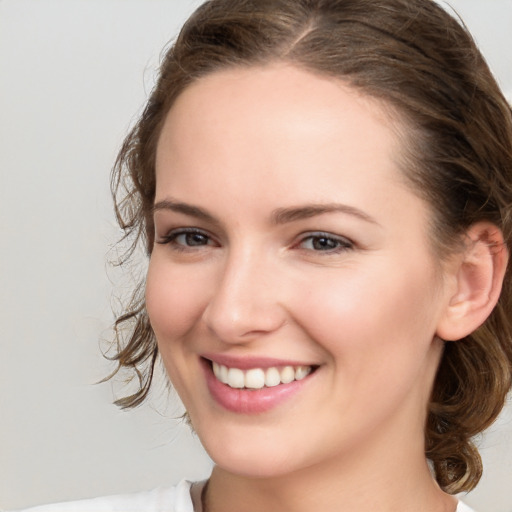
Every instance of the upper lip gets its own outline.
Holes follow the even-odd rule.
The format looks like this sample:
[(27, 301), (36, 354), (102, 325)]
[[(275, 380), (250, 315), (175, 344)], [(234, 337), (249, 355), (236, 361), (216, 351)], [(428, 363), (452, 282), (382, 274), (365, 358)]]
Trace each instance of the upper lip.
[(230, 368), (237, 368), (243, 370), (255, 368), (264, 368), (288, 366), (316, 366), (312, 364), (294, 360), (276, 358), (252, 356), (239, 357), (222, 354), (207, 354), (201, 354), (201, 357), (208, 360), (227, 367)]

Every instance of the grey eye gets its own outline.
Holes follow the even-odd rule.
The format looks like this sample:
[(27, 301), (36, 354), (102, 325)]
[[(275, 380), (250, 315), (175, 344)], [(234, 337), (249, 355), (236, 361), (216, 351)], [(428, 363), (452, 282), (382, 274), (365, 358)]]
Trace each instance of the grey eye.
[(208, 245), (210, 240), (208, 236), (202, 233), (198, 232), (184, 232), (186, 233), (177, 234), (175, 238), (175, 242), (181, 245), (192, 247)]
[(301, 241), (300, 246), (301, 248), (321, 252), (336, 252), (350, 249), (354, 246), (349, 240), (342, 237), (338, 237), (333, 235), (320, 233), (315, 235), (310, 235), (306, 237)]
[(325, 237), (312, 237), (312, 245), (313, 249), (321, 251), (328, 250), (332, 250), (336, 248), (340, 245), (340, 242), (331, 238)]

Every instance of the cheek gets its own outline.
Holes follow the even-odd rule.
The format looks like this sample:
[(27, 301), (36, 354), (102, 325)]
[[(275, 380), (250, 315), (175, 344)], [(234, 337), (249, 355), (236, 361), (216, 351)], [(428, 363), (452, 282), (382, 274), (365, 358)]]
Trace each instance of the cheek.
[(206, 300), (205, 280), (196, 272), (191, 274), (179, 266), (171, 265), (160, 255), (153, 254), (149, 265), (146, 283), (146, 307), (152, 328), (155, 334), (159, 351), (168, 376), (174, 387), (185, 404), (192, 404), (190, 390), (194, 388), (189, 381), (191, 374), (183, 370), (190, 367), (190, 358), (194, 359), (193, 354), (189, 351), (187, 342), (190, 338), (189, 334), (201, 318)]
[(150, 262), (146, 282), (146, 306), (150, 321), (160, 347), (170, 341), (185, 336), (200, 316), (206, 304), (206, 297), (205, 280), (201, 280), (197, 275), (192, 280), (187, 272), (175, 266), (169, 264), (159, 255), (153, 255)]
[[(335, 403), (325, 405), (345, 412), (345, 417), (357, 418), (369, 425), (376, 423), (391, 410), (397, 410), (407, 402), (411, 408), (423, 407), (427, 403), (431, 385), (438, 363), (438, 350), (432, 342), (434, 338), (436, 309), (435, 293), (429, 280), (417, 274), (415, 280), (409, 276), (389, 276), (384, 279), (372, 273), (364, 275), (354, 272), (352, 277), (347, 275), (344, 280), (333, 279), (317, 280), (304, 301), (297, 302), (296, 316), (302, 318), (302, 327), (315, 342), (322, 347), (334, 370), (328, 374), (333, 389), (343, 390), (335, 396)], [(373, 423), (368, 418), (373, 415)]]
[(392, 353), (397, 365), (427, 350), (434, 336), (437, 316), (436, 301), (435, 277), (430, 276), (426, 266), (411, 268), (400, 266), (399, 271), (395, 265), (390, 268), (379, 266), (362, 271), (355, 269), (325, 275), (309, 281), (307, 294), (301, 294), (295, 305), (296, 316), (310, 336), (334, 356), (339, 356), (342, 362), (345, 357), (355, 364), (359, 361), (361, 366), (373, 361), (378, 369), (382, 366), (382, 358), (390, 359)]

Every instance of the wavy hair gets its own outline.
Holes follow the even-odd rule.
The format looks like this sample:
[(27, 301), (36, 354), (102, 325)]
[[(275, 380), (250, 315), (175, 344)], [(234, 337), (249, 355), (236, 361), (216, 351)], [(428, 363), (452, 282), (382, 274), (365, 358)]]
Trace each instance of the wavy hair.
[[(455, 248), (454, 243), (473, 223), (486, 220), (501, 228), (508, 250), (512, 251), (512, 112), (473, 39), (463, 25), (432, 0), (213, 0), (205, 2), (188, 20), (174, 43), (169, 47), (162, 60), (158, 80), (137, 123), (126, 138), (115, 163), (111, 182), (117, 218), (125, 234), (133, 243), (126, 255), (126, 262), (140, 240), (150, 256), (154, 240), (152, 209), (155, 192), (155, 151), (162, 125), (177, 96), (190, 84), (208, 74), (231, 67), (264, 65), (273, 62), (285, 62), (320, 75), (336, 78), (391, 107), (405, 128), (401, 168), (413, 191), (429, 203), (433, 214), (432, 242), (441, 260)], [(425, 451), (440, 487), (451, 493), (471, 490), (480, 480), (483, 464), (471, 439), (492, 424), (501, 410), (511, 386), (512, 360), (512, 285), (509, 265), (499, 302), (487, 321), (475, 333), (455, 342), (447, 342), (432, 392), (425, 432)], [(135, 393), (116, 401), (122, 408), (138, 406), (148, 395), (159, 350), (145, 310), (143, 282), (116, 323), (117, 370), (128, 369), (138, 377), (139, 387)]]

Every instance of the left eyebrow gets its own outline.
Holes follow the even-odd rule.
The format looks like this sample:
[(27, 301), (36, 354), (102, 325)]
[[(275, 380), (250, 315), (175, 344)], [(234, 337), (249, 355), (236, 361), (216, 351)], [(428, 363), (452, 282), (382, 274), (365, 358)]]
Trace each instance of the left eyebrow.
[(217, 221), (209, 212), (202, 208), (196, 206), (181, 202), (170, 199), (165, 199), (154, 204), (152, 208), (153, 214), (158, 211), (164, 210), (168, 210), (172, 211), (214, 223), (217, 223)]
[(356, 217), (362, 220), (373, 224), (380, 225), (375, 219), (364, 212), (352, 206), (335, 203), (331, 203), (329, 204), (311, 204), (298, 207), (282, 208), (278, 208), (272, 212), (272, 219), (275, 224), (282, 224), (292, 222), (309, 218), (328, 213), (342, 213)]

